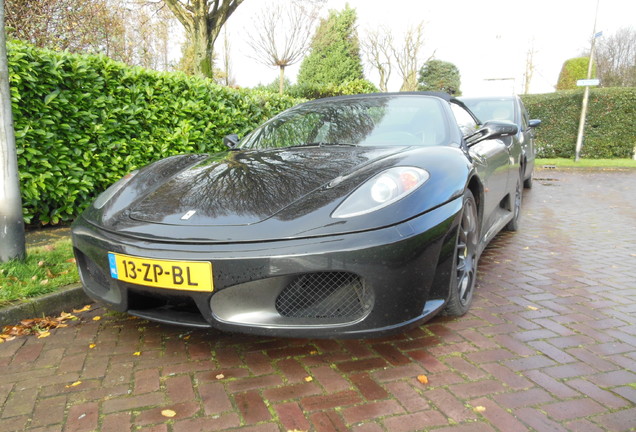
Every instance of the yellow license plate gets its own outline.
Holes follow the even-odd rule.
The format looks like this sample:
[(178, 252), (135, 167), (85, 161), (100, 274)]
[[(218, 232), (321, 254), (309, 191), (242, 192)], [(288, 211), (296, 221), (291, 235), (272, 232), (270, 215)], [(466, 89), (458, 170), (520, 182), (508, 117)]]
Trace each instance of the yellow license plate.
[(153, 259), (131, 256), (110, 252), (108, 254), (111, 277), (122, 281), (145, 286), (168, 289), (207, 292), (213, 292), (212, 266), (210, 262), (184, 261), (176, 261)]

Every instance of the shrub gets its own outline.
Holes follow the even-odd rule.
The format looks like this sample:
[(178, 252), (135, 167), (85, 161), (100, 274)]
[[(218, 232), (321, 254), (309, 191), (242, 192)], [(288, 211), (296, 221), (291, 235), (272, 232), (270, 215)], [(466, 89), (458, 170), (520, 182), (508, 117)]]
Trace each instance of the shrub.
[(334, 96), (379, 92), (377, 88), (373, 83), (365, 79), (358, 79), (338, 84), (299, 84), (289, 87), (287, 93), (291, 96), (296, 98), (311, 99), (315, 99)]
[[(636, 144), (636, 132), (633, 126), (633, 120), (636, 116), (636, 88), (599, 88), (590, 90), (590, 95), (581, 156), (587, 158), (631, 158)], [(574, 157), (583, 95), (583, 89), (546, 94), (521, 96), (532, 118), (540, 118), (542, 123), (537, 132), (537, 157), (552, 158), (558, 157), (569, 158)]]
[(129, 171), (170, 155), (194, 152), (215, 152), (223, 149), (222, 137), (230, 133), (244, 134), (271, 116), (297, 103), (293, 98), (255, 91), (229, 89), (202, 78), (190, 77), (180, 73), (165, 73), (129, 67), (102, 56), (77, 55), (40, 49), (12, 40), (8, 45), (9, 72), (24, 216), (27, 223), (55, 224), (73, 220), (97, 194)]
[[(589, 62), (589, 57), (577, 57), (565, 61), (560, 72), (556, 88), (558, 90), (571, 90), (577, 88), (577, 80), (584, 79), (587, 77), (587, 73)], [(596, 77), (596, 68), (593, 64), (593, 73), (592, 77)]]

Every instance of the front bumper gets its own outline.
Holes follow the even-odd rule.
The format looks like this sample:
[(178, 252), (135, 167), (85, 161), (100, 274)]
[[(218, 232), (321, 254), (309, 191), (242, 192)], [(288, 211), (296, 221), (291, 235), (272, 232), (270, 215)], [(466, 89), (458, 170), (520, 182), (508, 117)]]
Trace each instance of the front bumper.
[[(113, 309), (161, 322), (202, 327), (213, 327), (221, 330), (253, 334), (292, 337), (365, 337), (390, 334), (418, 324), (431, 317), (443, 307), (448, 297), (458, 217), (461, 209), (461, 199), (456, 199), (423, 215), (397, 225), (375, 230), (334, 236), (252, 243), (216, 244), (157, 242), (122, 235), (97, 228), (80, 216), (72, 228), (74, 249), (84, 290), (92, 299), (104, 301)], [(180, 291), (147, 287), (123, 282), (110, 277), (107, 252), (157, 259), (212, 262), (214, 293)]]

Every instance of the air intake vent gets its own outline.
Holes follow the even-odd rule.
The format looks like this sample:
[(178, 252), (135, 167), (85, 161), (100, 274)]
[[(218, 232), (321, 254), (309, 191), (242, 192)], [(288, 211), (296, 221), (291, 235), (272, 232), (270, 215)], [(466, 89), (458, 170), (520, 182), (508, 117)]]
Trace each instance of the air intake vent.
[(357, 275), (345, 272), (321, 272), (302, 275), (293, 280), (279, 295), (276, 300), (276, 309), (282, 316), (302, 318), (347, 318), (352, 320), (361, 317), (371, 308), (373, 301), (372, 293), (364, 285)]

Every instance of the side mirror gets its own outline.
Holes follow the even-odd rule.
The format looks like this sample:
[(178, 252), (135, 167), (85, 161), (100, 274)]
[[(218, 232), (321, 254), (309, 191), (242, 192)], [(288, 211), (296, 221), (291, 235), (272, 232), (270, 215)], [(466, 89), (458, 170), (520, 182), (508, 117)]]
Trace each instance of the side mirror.
[(229, 148), (229, 149), (233, 149), (238, 145), (239, 141), (238, 135), (236, 134), (228, 134), (230, 135), (226, 135), (223, 139), (223, 144)]
[(471, 146), (485, 140), (502, 138), (514, 135), (518, 133), (518, 126), (514, 123), (502, 121), (488, 121), (479, 129), (466, 137), (467, 144)]
[(528, 124), (530, 128), (534, 128), (539, 126), (541, 124), (541, 120), (539, 119), (532, 119), (530, 120), (529, 120)]

